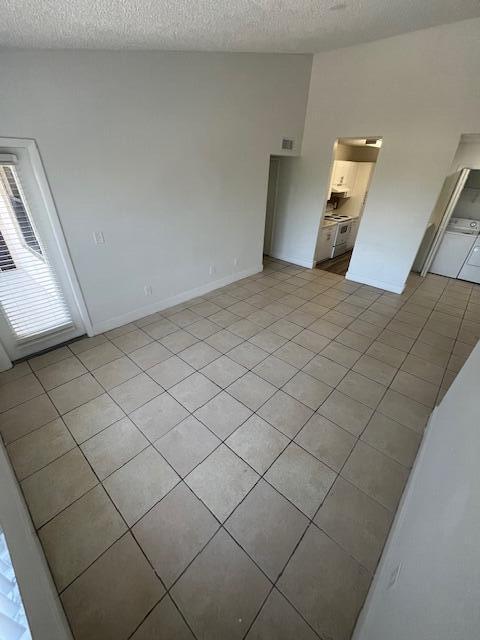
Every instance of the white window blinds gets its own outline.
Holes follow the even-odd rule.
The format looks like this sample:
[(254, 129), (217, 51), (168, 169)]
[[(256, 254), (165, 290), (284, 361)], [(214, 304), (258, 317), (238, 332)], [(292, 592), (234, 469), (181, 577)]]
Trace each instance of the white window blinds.
[(28, 623), (17, 584), (13, 567), (7, 546), (5, 536), (0, 528), (0, 638), (3, 640), (31, 640), (31, 636)]
[(72, 322), (71, 315), (44, 246), (33, 221), (21, 182), (21, 177), (15, 165), (15, 156), (0, 155), (0, 303), (5, 317), (13, 332), (18, 343), (71, 326)]

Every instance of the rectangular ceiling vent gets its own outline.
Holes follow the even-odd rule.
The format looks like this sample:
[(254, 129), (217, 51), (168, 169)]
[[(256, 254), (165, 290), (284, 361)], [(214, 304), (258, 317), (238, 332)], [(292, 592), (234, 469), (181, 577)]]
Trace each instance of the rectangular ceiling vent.
[(282, 150), (293, 150), (294, 145), (294, 141), (293, 139), (283, 138), (282, 141)]

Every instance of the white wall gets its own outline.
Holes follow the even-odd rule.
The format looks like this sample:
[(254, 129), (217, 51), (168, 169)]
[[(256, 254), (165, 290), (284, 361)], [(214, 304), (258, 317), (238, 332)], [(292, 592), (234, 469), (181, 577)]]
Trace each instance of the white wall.
[[(480, 486), (478, 474), (480, 442), (478, 402), (478, 382), (480, 374), (480, 342), (456, 378), (443, 400), (432, 416), (372, 587), (354, 636), (356, 640), (475, 640), (479, 638), (480, 620), (479, 596), (480, 592), (480, 565), (479, 542), (480, 520)], [(388, 588), (392, 573), (400, 562), (401, 566), (395, 585)]]
[[(155, 310), (180, 295), (195, 295), (194, 289), (212, 286), (261, 269), (269, 154), (281, 154), (281, 138), (292, 137), (300, 148), (312, 56), (138, 52), (21, 51), (0, 53), (0, 77), (4, 89), (0, 103), (0, 136), (36, 139), (79, 280), (96, 332)], [(103, 231), (106, 245), (94, 246), (92, 232)], [(153, 296), (144, 297), (145, 284), (152, 285)], [(215, 264), (215, 275), (209, 276), (209, 264)]]
[(420, 243), (431, 212), (458, 145), (461, 134), (479, 132), (480, 95), (477, 81), (480, 71), (480, 20), (476, 19), (407, 34), (367, 44), (314, 55), (301, 160), (293, 161), (289, 176), (290, 184), (282, 187), (289, 195), (279, 211), (283, 233), (279, 241), (278, 252), (311, 263), (328, 182), (334, 140), (339, 137), (383, 137), (383, 142), (349, 271), (350, 277), (363, 282), (371, 282), (393, 291), (401, 291)]

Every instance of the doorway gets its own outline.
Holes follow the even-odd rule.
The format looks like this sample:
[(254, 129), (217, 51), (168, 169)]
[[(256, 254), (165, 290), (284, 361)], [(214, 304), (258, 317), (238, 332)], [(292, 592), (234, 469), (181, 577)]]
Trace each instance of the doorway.
[(3, 139), (0, 144), (0, 341), (11, 361), (28, 356), (85, 333), (90, 327), (88, 317), (71, 266), (59, 223), (34, 141)]
[(381, 137), (371, 137), (369, 138), (338, 138), (334, 145), (332, 167), (326, 202), (320, 223), (315, 255), (316, 267), (342, 275), (347, 272), (367, 198), (382, 143)]
[(275, 214), (278, 191), (280, 163), (280, 157), (276, 156), (270, 156), (269, 170), (267, 192), (266, 211), (264, 237), (263, 254), (269, 256), (270, 256), (273, 248), (273, 244), (275, 229)]

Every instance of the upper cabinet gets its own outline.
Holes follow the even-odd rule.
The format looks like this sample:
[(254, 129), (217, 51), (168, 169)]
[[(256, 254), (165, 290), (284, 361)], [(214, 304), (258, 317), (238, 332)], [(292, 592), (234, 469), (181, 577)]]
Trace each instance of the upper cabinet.
[(355, 183), (357, 170), (357, 163), (350, 161), (335, 161), (332, 174), (331, 190), (337, 190), (348, 191), (352, 189)]

